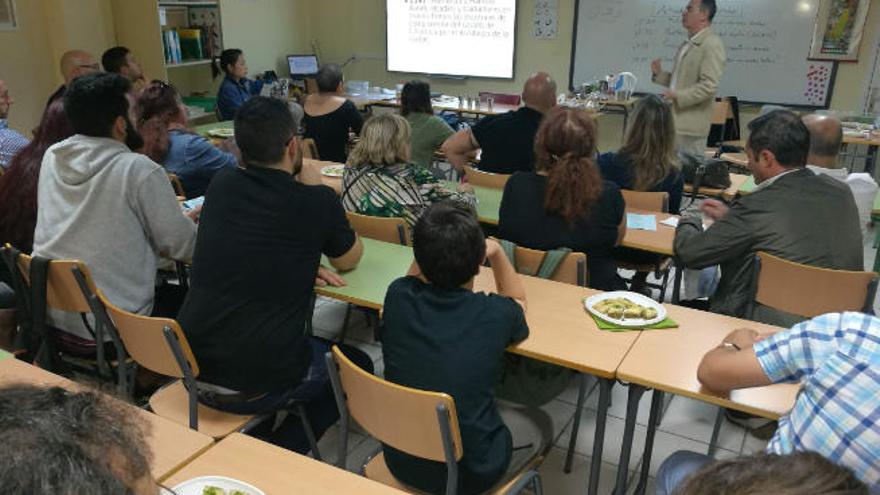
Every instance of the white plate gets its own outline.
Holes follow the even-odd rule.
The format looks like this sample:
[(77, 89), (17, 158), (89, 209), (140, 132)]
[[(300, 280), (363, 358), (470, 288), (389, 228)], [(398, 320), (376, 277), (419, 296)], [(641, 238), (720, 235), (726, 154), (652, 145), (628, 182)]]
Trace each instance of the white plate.
[(207, 132), (209, 136), (220, 138), (230, 138), (234, 137), (234, 128), (219, 128), (217, 129), (212, 129)]
[(342, 178), (344, 173), (344, 165), (328, 165), (330, 166), (325, 166), (321, 168), (321, 174), (328, 177), (338, 178)]
[(202, 495), (205, 487), (212, 486), (225, 490), (228, 494), (232, 490), (239, 490), (249, 495), (266, 495), (264, 492), (247, 483), (226, 477), (218, 476), (202, 476), (185, 481), (172, 488), (177, 495)]
[[(628, 327), (642, 327), (658, 323), (662, 321), (666, 318), (667, 314), (665, 307), (652, 299), (638, 293), (627, 291), (615, 291), (598, 294), (588, 298), (584, 302), (585, 306), (588, 311), (603, 320), (616, 325)], [(612, 318), (593, 309), (595, 305), (602, 301), (616, 298), (624, 298), (636, 304), (647, 307), (654, 308), (657, 312), (657, 316), (651, 320), (639, 319), (618, 319)]]

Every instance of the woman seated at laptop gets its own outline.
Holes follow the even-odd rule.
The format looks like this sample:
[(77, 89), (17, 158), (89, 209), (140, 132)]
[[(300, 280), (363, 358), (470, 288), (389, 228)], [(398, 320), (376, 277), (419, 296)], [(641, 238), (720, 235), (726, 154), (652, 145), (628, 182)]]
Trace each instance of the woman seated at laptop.
[[(137, 127), (145, 142), (143, 153), (158, 163), (162, 164), (168, 172), (176, 174), (180, 180), (187, 199), (204, 195), (214, 174), (224, 168), (234, 168), (238, 166), (238, 160), (234, 154), (221, 150), (202, 137), (189, 130), (187, 126), (187, 114), (180, 95), (174, 87), (161, 81), (154, 80), (142, 91), (137, 100), (136, 110), (138, 121)], [(233, 146), (233, 140), (227, 140), (223, 146)]]
[(584, 110), (566, 107), (555, 107), (544, 118), (535, 138), (536, 172), (515, 172), (506, 184), (499, 212), (499, 232), (501, 237), (524, 247), (541, 250), (567, 248), (587, 254), (590, 287), (605, 290), (621, 290), (626, 286), (618, 275), (612, 252), (625, 233), (624, 201), (618, 186), (612, 182), (603, 181), (595, 164), (597, 129), (593, 117)]
[(342, 202), (346, 210), (365, 215), (381, 217), (401, 217), (412, 227), (425, 209), (433, 203), (452, 198), (474, 205), (476, 202), (471, 185), (459, 185), (456, 192), (437, 180), (427, 168), (410, 163), (410, 147), (411, 131), (408, 122), (400, 115), (387, 114), (374, 117), (367, 121), (360, 140), (351, 154), (344, 172)]
[(315, 79), (320, 93), (309, 95), (303, 105), (305, 113), (303, 123), (305, 132), (303, 136), (314, 140), (321, 160), (345, 163), (347, 154), (346, 149), (349, 139), (349, 132), (360, 134), (363, 124), (363, 118), (353, 103), (342, 96), (343, 92), (343, 74), (341, 68), (333, 63), (321, 67)]
[(264, 82), (247, 79), (248, 69), (242, 50), (233, 48), (224, 50), (219, 58), (215, 59), (212, 65), (212, 72), (215, 79), (221, 74), (226, 74), (219, 88), (217, 99), (217, 106), (221, 120), (233, 120), (239, 107), (254, 95), (259, 95)]

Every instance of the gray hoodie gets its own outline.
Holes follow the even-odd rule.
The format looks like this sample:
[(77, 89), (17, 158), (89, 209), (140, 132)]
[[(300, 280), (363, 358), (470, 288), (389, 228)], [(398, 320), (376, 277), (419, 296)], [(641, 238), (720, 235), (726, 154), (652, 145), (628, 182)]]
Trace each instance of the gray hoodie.
[[(38, 212), (34, 240), (33, 254), (53, 259), (79, 259), (88, 266), (98, 287), (112, 303), (126, 310), (140, 314), (149, 314), (153, 305), (158, 256), (190, 261), (194, 249), (197, 226), (182, 213), (164, 169), (144, 155), (131, 152), (124, 144), (112, 139), (75, 135), (47, 149), (43, 158), (38, 187)], [(50, 314), (49, 320), (54, 325), (84, 338), (92, 339), (76, 313)]]

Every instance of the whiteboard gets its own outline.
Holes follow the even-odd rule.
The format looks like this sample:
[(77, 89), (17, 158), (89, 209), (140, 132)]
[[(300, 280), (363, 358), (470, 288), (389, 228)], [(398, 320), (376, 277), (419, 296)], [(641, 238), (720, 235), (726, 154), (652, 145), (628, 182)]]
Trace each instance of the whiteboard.
[[(835, 72), (834, 61), (807, 61), (819, 0), (719, 0), (712, 29), (723, 40), (727, 53), (727, 63), (718, 92), (718, 96), (737, 96), (741, 101), (828, 108)], [(678, 49), (688, 36), (681, 24), (681, 12), (688, 0), (578, 0), (576, 9), (570, 85), (573, 89), (584, 83), (623, 71), (633, 72), (638, 78), (637, 92), (658, 93), (664, 88), (651, 82), (650, 60), (662, 58), (664, 70), (671, 70)]]

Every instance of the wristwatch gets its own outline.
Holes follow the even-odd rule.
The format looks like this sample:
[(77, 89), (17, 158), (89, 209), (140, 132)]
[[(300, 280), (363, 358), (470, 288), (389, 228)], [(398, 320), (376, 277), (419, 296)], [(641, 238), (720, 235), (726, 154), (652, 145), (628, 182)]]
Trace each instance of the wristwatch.
[(726, 348), (732, 348), (736, 350), (737, 351), (742, 351), (741, 347), (736, 344), (732, 342), (727, 341), (723, 341), (719, 347)]

